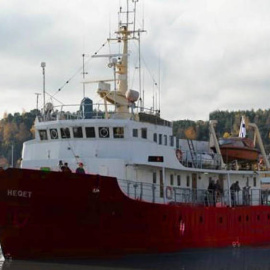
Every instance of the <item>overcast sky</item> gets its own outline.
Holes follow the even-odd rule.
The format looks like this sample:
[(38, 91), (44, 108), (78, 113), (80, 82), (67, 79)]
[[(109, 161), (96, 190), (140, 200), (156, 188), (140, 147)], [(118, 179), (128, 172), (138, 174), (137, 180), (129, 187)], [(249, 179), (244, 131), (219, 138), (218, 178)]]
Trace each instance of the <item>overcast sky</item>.
[[(169, 120), (191, 119), (196, 120), (208, 120), (210, 111), (218, 110), (234, 110), (269, 109), (270, 101), (270, 0), (139, 0), (137, 7), (137, 26), (146, 30), (141, 39), (143, 71), (145, 103), (150, 108), (153, 104), (153, 95), (156, 104), (160, 104), (162, 117)], [(82, 54), (92, 55), (102, 47), (110, 33), (116, 29), (119, 2), (124, 8), (126, 1), (112, 0), (31, 0), (24, 1), (18, 0), (1, 0), (0, 5), (0, 87), (1, 91), (0, 102), (0, 117), (6, 112), (10, 113), (28, 111), (36, 107), (36, 93), (42, 93), (42, 71), (39, 63), (46, 62), (46, 91), (63, 103), (79, 104), (83, 96), (81, 80)], [(100, 60), (86, 57), (86, 65), (87, 79), (91, 80), (112, 78), (110, 69), (108, 72), (106, 60)], [(96, 102), (100, 100), (96, 94), (96, 84), (88, 84), (85, 93)], [(134, 65), (129, 74), (131, 88), (136, 89)], [(154, 81), (160, 86), (161, 100), (157, 101), (158, 95), (154, 87)], [(109, 52), (105, 45), (98, 53), (104, 54)], [(69, 78), (69, 83), (61, 88)], [(42, 105), (41, 96), (38, 105)], [(102, 65), (106, 71), (102, 71)]]

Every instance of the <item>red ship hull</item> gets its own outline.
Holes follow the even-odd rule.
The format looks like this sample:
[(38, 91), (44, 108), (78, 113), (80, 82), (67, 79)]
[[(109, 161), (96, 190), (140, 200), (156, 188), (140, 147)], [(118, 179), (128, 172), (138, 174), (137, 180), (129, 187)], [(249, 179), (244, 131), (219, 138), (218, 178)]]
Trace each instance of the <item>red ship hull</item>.
[(255, 245), (270, 243), (270, 206), (214, 207), (198, 206), (183, 204), (160, 204), (131, 199), (122, 193), (115, 178), (96, 175), (83, 175), (16, 169), (9, 169), (0, 173), (0, 240), (4, 256), (16, 259), (79, 259), (121, 256), (134, 253), (150, 253), (175, 252), (184, 248), (207, 247), (221, 247), (235, 245)]

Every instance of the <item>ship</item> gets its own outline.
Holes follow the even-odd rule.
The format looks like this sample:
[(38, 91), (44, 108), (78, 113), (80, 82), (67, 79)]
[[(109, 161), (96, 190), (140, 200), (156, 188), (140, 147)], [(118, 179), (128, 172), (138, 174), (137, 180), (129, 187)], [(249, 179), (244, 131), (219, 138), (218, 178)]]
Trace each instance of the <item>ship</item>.
[[(5, 259), (22, 260), (72, 260), (98, 258), (112, 258), (135, 254), (140, 254), (180, 252), (184, 249), (202, 248), (233, 247), (270, 244), (270, 209), (267, 191), (263, 192), (261, 188), (261, 179), (269, 175), (269, 163), (263, 146), (258, 127), (250, 122), (249, 126), (256, 135), (256, 140), (264, 161), (263, 169), (253, 163), (248, 166), (235, 166), (223, 160), (215, 130), (216, 120), (210, 120), (209, 130), (216, 149), (216, 153), (207, 148), (207, 142), (199, 143), (189, 139), (184, 145), (180, 139), (174, 136), (171, 122), (161, 118), (160, 111), (144, 109), (141, 92), (129, 88), (128, 79), (129, 55), (129, 41), (139, 40), (142, 30), (136, 30), (128, 20), (134, 16), (129, 16), (131, 1), (127, 1), (127, 9), (120, 8), (120, 14), (127, 20), (120, 20), (116, 36), (113, 40), (121, 46), (122, 53), (108, 55), (109, 65), (115, 78), (112, 82), (101, 80), (97, 82), (97, 92), (102, 102), (96, 103), (86, 96), (74, 111), (64, 106), (56, 108), (52, 103), (44, 103), (42, 113), (35, 118), (35, 138), (24, 143), (20, 168), (3, 168), (0, 172), (0, 243)], [(42, 63), (43, 72), (46, 64)], [(237, 182), (238, 188), (233, 188)], [(132, 1), (133, 5), (138, 1)]]

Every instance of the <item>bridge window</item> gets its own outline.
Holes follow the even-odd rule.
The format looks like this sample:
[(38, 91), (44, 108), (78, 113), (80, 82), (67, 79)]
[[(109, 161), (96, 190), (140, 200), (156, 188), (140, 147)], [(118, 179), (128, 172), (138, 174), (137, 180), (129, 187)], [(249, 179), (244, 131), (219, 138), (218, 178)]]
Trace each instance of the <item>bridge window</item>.
[(88, 138), (95, 138), (96, 137), (95, 134), (95, 128), (93, 127), (86, 127), (85, 130), (87, 139)]
[(153, 136), (153, 141), (156, 142), (157, 142), (157, 133), (154, 133)]
[(50, 133), (51, 139), (58, 139), (58, 133), (57, 129), (50, 129)]
[(109, 128), (107, 127), (99, 127), (99, 137), (102, 138), (109, 138), (110, 137)]
[(159, 143), (161, 146), (162, 142), (162, 134), (159, 134)]
[(47, 130), (39, 130), (40, 141), (41, 140), (48, 140)]
[(147, 128), (142, 128), (141, 131), (141, 137), (145, 139), (147, 139)]
[(124, 128), (122, 127), (116, 127), (114, 128), (113, 129), (113, 134), (114, 138), (124, 138)]
[(172, 136), (170, 136), (170, 146), (172, 146), (173, 148), (174, 144), (174, 137)]
[(61, 138), (66, 139), (66, 138), (70, 138), (70, 132), (69, 128), (61, 128), (60, 130), (61, 134)]
[(82, 138), (83, 136), (82, 127), (73, 127), (73, 134), (74, 138)]
[(138, 137), (138, 129), (133, 129), (133, 137)]
[(167, 135), (164, 135), (164, 145), (167, 145)]

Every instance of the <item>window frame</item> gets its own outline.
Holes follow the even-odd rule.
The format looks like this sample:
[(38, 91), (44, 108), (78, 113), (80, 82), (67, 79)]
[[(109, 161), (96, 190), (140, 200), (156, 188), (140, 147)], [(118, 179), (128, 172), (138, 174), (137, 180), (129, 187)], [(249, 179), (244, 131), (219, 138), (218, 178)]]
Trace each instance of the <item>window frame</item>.
[(95, 127), (91, 126), (88, 126), (84, 128), (86, 136), (86, 138), (96, 138), (96, 132)]
[[(57, 128), (50, 128), (49, 133), (50, 133), (50, 137), (52, 140), (56, 140), (59, 139), (59, 135), (58, 130)], [(52, 136), (52, 132), (54, 132), (55, 130), (55, 136)]]
[[(42, 130), (38, 130), (39, 137), (41, 141), (48, 140), (48, 134), (47, 129), (40, 129)], [(44, 133), (43, 134), (43, 135), (40, 134)]]
[(147, 128), (141, 128), (141, 138), (146, 139), (147, 139)]
[(60, 130), (61, 139), (69, 139), (71, 136), (69, 127), (61, 127)]
[(124, 137), (125, 132), (124, 131), (124, 127), (113, 127), (113, 138), (118, 139), (123, 139)]
[[(72, 127), (73, 138), (83, 138), (83, 129), (80, 125), (79, 127)], [(79, 131), (75, 132), (74, 129), (81, 130), (78, 132)], [(79, 133), (80, 136), (78, 136)]]

